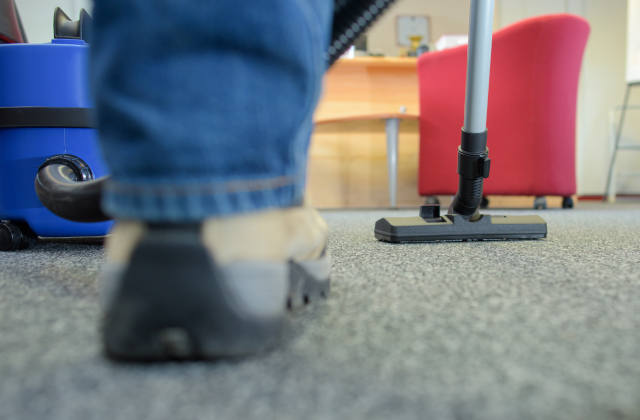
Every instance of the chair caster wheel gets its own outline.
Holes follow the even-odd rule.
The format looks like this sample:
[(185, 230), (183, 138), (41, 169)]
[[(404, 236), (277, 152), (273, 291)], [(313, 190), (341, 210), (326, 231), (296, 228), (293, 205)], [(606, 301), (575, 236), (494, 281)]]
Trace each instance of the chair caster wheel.
[(547, 209), (547, 204), (546, 197), (542, 196), (539, 196), (534, 199), (534, 201), (533, 208), (538, 210), (543, 209)]
[(426, 205), (440, 205), (440, 201), (437, 196), (427, 196), (424, 203)]
[(480, 208), (483, 209), (487, 209), (489, 206), (490, 201), (489, 200), (486, 196), (483, 196), (480, 204)]
[(562, 208), (565, 209), (570, 209), (574, 207), (574, 202), (571, 196), (567, 197), (563, 197), (562, 202)]

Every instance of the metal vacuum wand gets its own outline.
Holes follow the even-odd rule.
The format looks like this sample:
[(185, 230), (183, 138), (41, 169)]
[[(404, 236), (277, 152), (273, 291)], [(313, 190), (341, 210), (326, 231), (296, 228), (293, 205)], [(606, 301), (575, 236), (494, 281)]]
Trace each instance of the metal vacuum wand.
[(494, 5), (494, 0), (473, 0), (471, 4), (468, 47), (464, 124), (462, 131), (461, 145), (458, 151), (458, 163), (459, 185), (457, 193), (449, 209), (449, 213), (472, 217), (477, 214), (477, 210), (482, 199), (483, 180), (489, 176), (490, 162), (488, 157), (486, 124), (488, 100)]

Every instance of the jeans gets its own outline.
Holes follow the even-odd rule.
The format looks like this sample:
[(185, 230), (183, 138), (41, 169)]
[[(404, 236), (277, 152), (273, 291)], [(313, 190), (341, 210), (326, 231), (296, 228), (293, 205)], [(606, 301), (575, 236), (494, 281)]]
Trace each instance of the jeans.
[(299, 205), (302, 201), (305, 186), (307, 154), (312, 127), (312, 116), (321, 91), (321, 80), (326, 68), (325, 55), (330, 34), (333, 0), (95, 0), (93, 36), (91, 47), (91, 81), (101, 148), (112, 177), (103, 197), (104, 210), (116, 218), (156, 221), (196, 221), (201, 219), (269, 208)]

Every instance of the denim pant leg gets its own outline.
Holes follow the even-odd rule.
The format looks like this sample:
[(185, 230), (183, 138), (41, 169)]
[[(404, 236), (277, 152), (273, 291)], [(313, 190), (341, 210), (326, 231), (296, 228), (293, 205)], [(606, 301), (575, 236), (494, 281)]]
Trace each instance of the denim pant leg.
[(319, 97), (331, 22), (333, 0), (99, 0), (95, 0), (91, 64), (92, 83), (101, 147), (112, 176), (103, 198), (103, 208), (115, 217), (153, 220), (188, 221), (273, 207), (286, 207), (301, 203), (304, 190), (308, 147), (312, 126), (312, 115)]

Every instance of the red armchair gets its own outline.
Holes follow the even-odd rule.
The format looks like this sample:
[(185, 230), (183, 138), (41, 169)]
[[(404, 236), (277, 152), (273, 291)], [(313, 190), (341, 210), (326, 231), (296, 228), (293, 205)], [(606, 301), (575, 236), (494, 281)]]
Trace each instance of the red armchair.
[[(491, 160), (491, 176), (485, 181), (484, 195), (557, 195), (568, 197), (576, 193), (575, 158), (575, 121), (578, 81), (584, 48), (590, 31), (588, 22), (580, 17), (567, 14), (557, 14), (530, 18), (496, 31), (493, 37), (487, 123), (489, 156)], [(418, 190), (421, 195), (455, 194), (458, 185), (456, 148), (459, 144), (464, 108), (467, 46), (423, 54), (418, 61), (420, 112), (420, 138)]]

